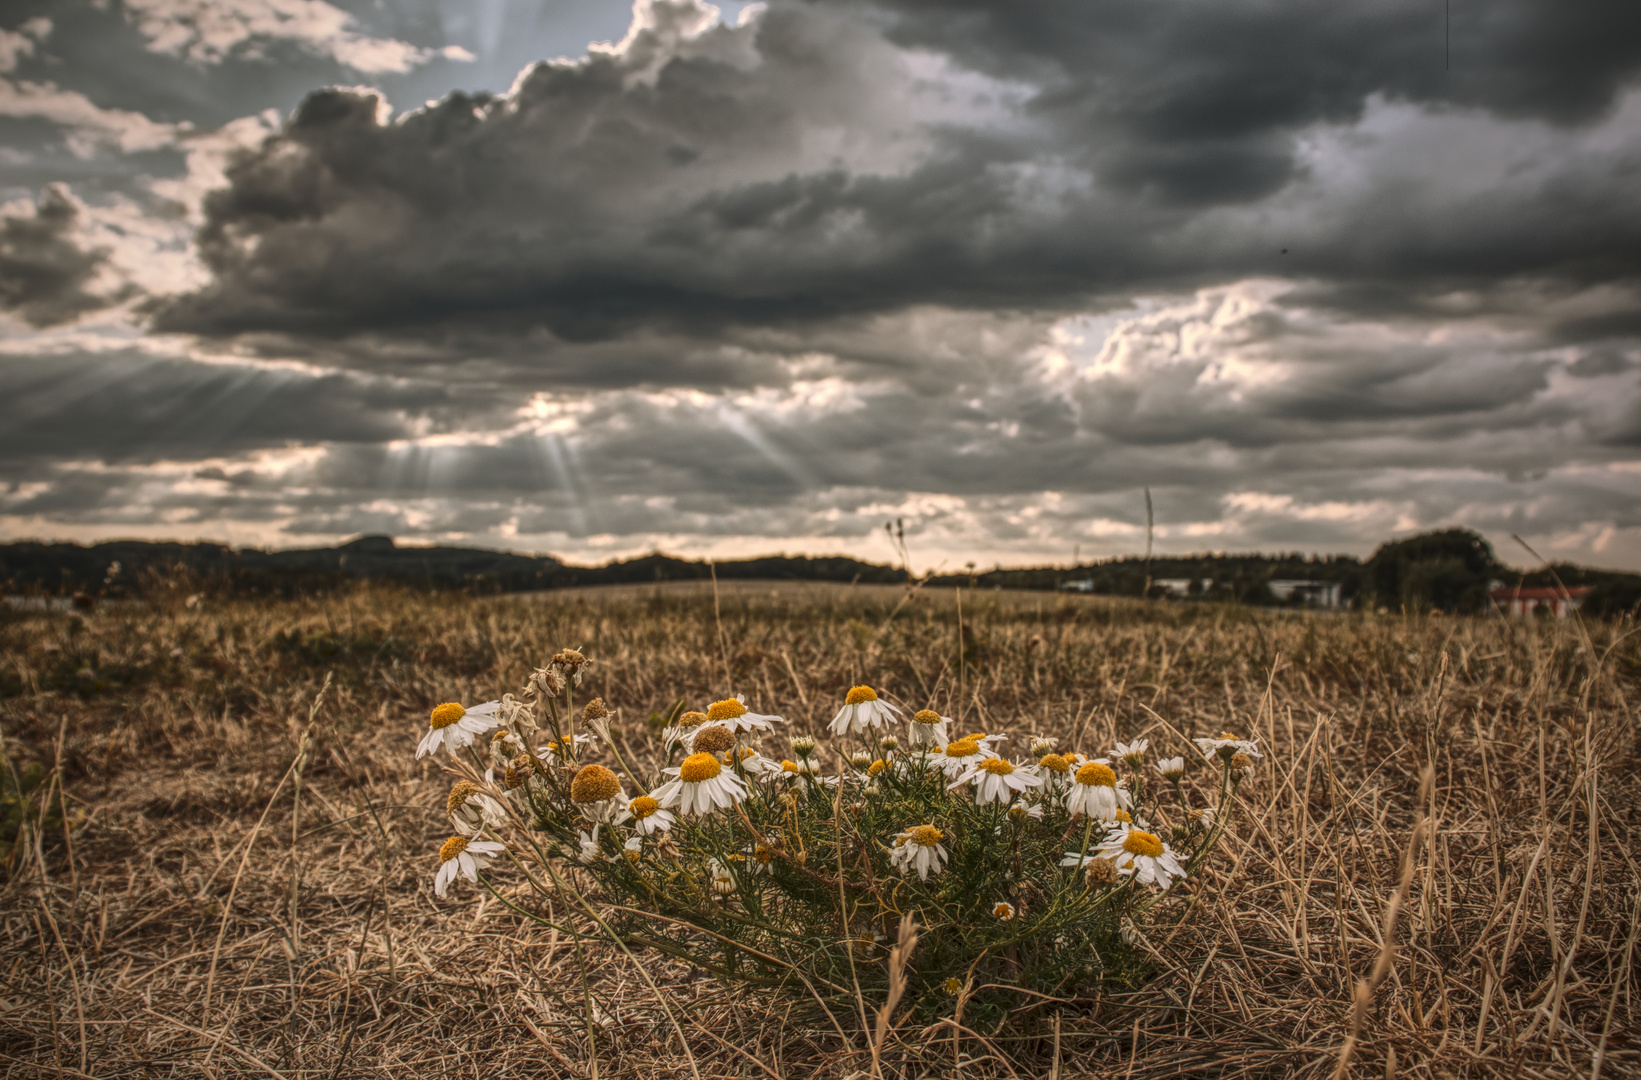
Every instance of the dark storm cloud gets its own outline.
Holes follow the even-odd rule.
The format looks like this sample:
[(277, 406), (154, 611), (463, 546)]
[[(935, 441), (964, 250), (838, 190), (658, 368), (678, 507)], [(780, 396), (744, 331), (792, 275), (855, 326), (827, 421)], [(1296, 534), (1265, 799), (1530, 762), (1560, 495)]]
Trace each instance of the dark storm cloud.
[[(24, 463), (66, 459), (135, 463), (235, 455), (263, 448), (330, 442), (382, 442), (437, 428), (438, 417), (453, 410), (452, 395), (443, 388), (342, 375), (198, 362), (182, 358), (148, 356), (132, 349), (90, 354), (0, 356), (0, 400), (4, 400), (8, 423), (0, 426), (0, 459), (16, 470)], [(476, 411), (471, 401), (461, 410), (467, 419)]]
[(1213, 139), (1357, 118), (1367, 97), (1375, 93), (1425, 104), (1482, 108), (1506, 117), (1579, 123), (1601, 115), (1641, 66), (1641, 10), (1621, 0), (1602, 0), (1574, 5), (1530, 1), (1440, 6), (1417, 0), (1335, 5), (1244, 0), (1213, 4), (1159, 4), (1138, 0), (1086, 0), (1066, 4), (1013, 5), (977, 0), (883, 0), (877, 6), (897, 14), (889, 33), (896, 40), (946, 51), (983, 70), (1051, 85), (1040, 108), (1075, 113), (1168, 140)]
[[(267, 331), (326, 336), (518, 320), (570, 340), (615, 339), (646, 325), (711, 336), (730, 326), (789, 324), (926, 303), (1040, 307), (1273, 271), (1355, 283), (1407, 305), (1433, 285), (1478, 287), (1512, 276), (1600, 280), (1641, 274), (1641, 150), (1632, 144), (1578, 146), (1577, 128), (1607, 114), (1641, 62), (1641, 15), (1629, 4), (1553, 19), (1536, 3), (1516, 3), (1458, 17), (1454, 73), (1444, 72), (1433, 9), (1405, 2), (1349, 8), (1244, 3), (1163, 7), (1151, 4), (980, 5), (966, 11), (901, 4), (868, 19), (867, 9), (778, 2), (753, 26), (704, 28), (693, 4), (660, 2), (624, 51), (533, 69), (507, 99), (461, 94), (386, 126), (371, 95), (331, 90), (311, 95), (281, 133), (229, 169), (229, 188), (209, 198), (199, 247), (215, 281), (159, 311), (159, 328), (213, 334)], [(1323, 184), (1300, 136), (1315, 126), (1358, 123), (1378, 102), (1425, 105), (1435, 118), (1479, 109), (1481, 177), (1394, 128), (1338, 142), (1352, 183)], [(1547, 153), (1522, 177), (1502, 159), (1518, 125), (1533, 122)], [(957, 58), (934, 68), (871, 32), (886, 16), (892, 38)], [(806, 150), (826, 131), (848, 134), (835, 154)], [(944, 96), (962, 107), (941, 115), (933, 104)]]
[(0, 310), (15, 312), (31, 326), (45, 327), (67, 322), (86, 312), (108, 306), (114, 299), (95, 293), (91, 288), (108, 254), (105, 249), (84, 249), (76, 238), (82, 208), (62, 185), (49, 185), (29, 212), (0, 217)]

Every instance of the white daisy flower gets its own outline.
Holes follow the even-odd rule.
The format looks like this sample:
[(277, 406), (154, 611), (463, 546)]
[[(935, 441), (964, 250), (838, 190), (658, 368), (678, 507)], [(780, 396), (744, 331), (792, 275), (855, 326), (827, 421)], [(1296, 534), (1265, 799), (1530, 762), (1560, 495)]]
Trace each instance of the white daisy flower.
[[(681, 723), (664, 728), (660, 735), (664, 752), (669, 754), (674, 747), (687, 747), (686, 739), (696, 731), (700, 724), (689, 723)], [(704, 719), (704, 714), (697, 713), (684, 715), (700, 716)]]
[(709, 861), (708, 868), (711, 888), (713, 892), (721, 896), (727, 896), (733, 894), (736, 888), (736, 881), (733, 873), (728, 866), (715, 857), (711, 857)]
[(495, 799), (479, 790), (478, 785), (469, 780), (460, 780), (452, 788), (447, 799), (447, 812), (460, 828), (472, 835), (485, 826), (496, 828), (507, 823), (508, 818), (505, 808)]
[(1132, 801), (1125, 787), (1107, 763), (1098, 761), (1083, 764), (1075, 773), (1066, 798), (1066, 807), (1072, 818), (1086, 814), (1099, 821), (1116, 821), (1118, 809), (1132, 808)]
[(876, 728), (881, 728), (891, 721), (899, 721), (902, 717), (898, 708), (879, 699), (877, 693), (869, 686), (857, 685), (847, 693), (845, 702), (829, 725), (829, 730), (836, 736), (840, 737), (851, 733), (859, 735)]
[[(563, 757), (563, 747), (558, 740), (552, 740), (537, 747), (534, 754), (545, 763), (550, 764)], [(571, 756), (579, 758), (581, 748), (593, 742), (593, 736), (586, 733), (579, 733), (569, 740), (575, 751)]]
[(591, 834), (584, 832), (578, 831), (578, 849), (577, 857), (582, 863), (590, 865), (600, 860), (601, 850), (598, 844), (598, 835), (601, 825), (594, 824)]
[(949, 733), (954, 721), (950, 718), (942, 716), (933, 710), (925, 709), (914, 714), (908, 733), (909, 744), (913, 747), (936, 747), (945, 745), (950, 739)]
[(1074, 767), (1070, 758), (1052, 752), (1043, 755), (1033, 767), (1034, 774), (1043, 780), (1047, 790), (1054, 792), (1063, 791), (1072, 781)]
[(725, 726), (737, 735), (750, 734), (756, 731), (773, 732), (774, 724), (787, 722), (782, 716), (749, 712), (742, 697), (736, 696), (713, 703), (707, 710), (707, 719), (709, 723)]
[(949, 856), (942, 843), (944, 836), (943, 831), (932, 825), (918, 825), (896, 835), (895, 844), (891, 851), (891, 861), (903, 875), (915, 869), (921, 880), (926, 880), (930, 873), (941, 873)]
[(438, 705), (430, 713), (430, 730), (419, 742), (416, 755), (418, 759), (445, 746), (454, 754), (457, 750), (472, 745), (477, 737), (499, 725), (494, 715), (502, 703), (497, 700), (468, 709), (458, 703), (449, 702)]
[(508, 728), (502, 727), (491, 735), (490, 748), (492, 757), (498, 759), (504, 763), (525, 750), (526, 746), (523, 740), (515, 733)]
[(782, 769), (781, 763), (770, 758), (765, 757), (750, 747), (746, 747), (734, 752), (742, 770), (750, 776), (759, 777), (781, 773)]
[[(642, 856), (642, 838), (636, 835), (629, 838), (623, 845), (623, 856), (630, 862), (639, 862)], [(612, 857), (610, 861), (616, 862), (618, 857)]]
[(1136, 740), (1131, 744), (1116, 742), (1114, 756), (1122, 760), (1133, 769), (1138, 769), (1143, 761), (1143, 756), (1148, 748), (1148, 739), (1141, 738)]
[(1030, 788), (1042, 786), (1043, 781), (1031, 772), (1028, 766), (1016, 764), (998, 755), (982, 760), (967, 768), (948, 788), (953, 789), (972, 783), (975, 788), (975, 802), (977, 806), (994, 802), (1010, 802), (1017, 794)]
[(752, 875), (769, 875), (771, 864), (776, 857), (774, 850), (761, 843), (751, 843), (742, 848), (743, 861)]
[(505, 850), (504, 845), (498, 842), (473, 839), (455, 834), (440, 847), (439, 856), (441, 863), (435, 877), (435, 895), (441, 898), (445, 896), (450, 884), (459, 875), (465, 877), (471, 882), (477, 882), (477, 870), (490, 867), (492, 858)]
[(649, 795), (640, 795), (629, 802), (626, 808), (628, 814), (633, 820), (633, 828), (642, 835), (649, 835), (670, 830), (676, 822), (676, 818), (669, 810), (662, 808), (656, 799)]
[(619, 779), (613, 771), (602, 765), (590, 762), (578, 769), (572, 780), (570, 791), (571, 800), (587, 820), (610, 825), (618, 824), (626, 819), (628, 801)]
[(727, 808), (746, 796), (745, 783), (726, 769), (716, 756), (706, 753), (698, 753), (687, 757), (676, 770), (668, 769), (667, 773), (677, 773), (676, 777), (652, 793), (661, 807), (677, 810), (686, 816), (710, 813), (720, 808)]
[(1156, 771), (1165, 779), (1172, 783), (1178, 783), (1184, 775), (1185, 765), (1183, 756), (1178, 756), (1160, 760), (1155, 766)]
[(805, 757), (798, 761), (784, 760), (778, 764), (779, 773), (770, 773), (773, 778), (792, 780), (805, 777), (812, 781), (828, 787), (838, 787), (839, 777), (822, 773), (817, 764)]
[(1044, 756), (1054, 752), (1058, 742), (1057, 738), (1041, 736), (1033, 736), (1029, 744), (1029, 752), (1034, 759), (1039, 759)]
[(1013, 904), (1006, 901), (1001, 901), (993, 905), (992, 915), (1000, 921), (1007, 922), (1016, 918), (1017, 911)]
[(944, 772), (948, 778), (959, 776), (966, 770), (984, 760), (998, 756), (990, 749), (972, 736), (949, 742), (928, 757), (929, 763)]
[(1123, 824), (1110, 832), (1100, 846), (1100, 855), (1113, 860), (1120, 875), (1134, 875), (1142, 883), (1155, 884), (1165, 891), (1169, 888), (1174, 878), (1186, 878), (1186, 871), (1171, 848), (1154, 834)]
[(1256, 740), (1243, 740), (1230, 733), (1222, 733), (1218, 738), (1197, 738), (1193, 740), (1206, 757), (1211, 759), (1217, 756), (1222, 760), (1228, 762), (1236, 753), (1243, 753), (1253, 757), (1262, 757), (1261, 752), (1257, 749)]
[(1022, 822), (1027, 819), (1041, 820), (1045, 812), (1041, 804), (1029, 803), (1017, 798), (1008, 806), (1007, 813), (1011, 820), (1018, 822)]
[(695, 728), (681, 735), (680, 743), (686, 755), (700, 753), (722, 754), (734, 748), (738, 742), (738, 736), (730, 727), (724, 724), (713, 723)]
[(1118, 809), (1115, 817), (1115, 821), (1120, 824), (1127, 824), (1132, 826), (1136, 826), (1141, 829), (1149, 829), (1148, 823), (1143, 819), (1137, 819), (1133, 817), (1129, 810), (1123, 809)]
[(1100, 857), (1096, 854), (1089, 854), (1085, 855), (1078, 852), (1066, 852), (1059, 864), (1062, 867), (1081, 869)]

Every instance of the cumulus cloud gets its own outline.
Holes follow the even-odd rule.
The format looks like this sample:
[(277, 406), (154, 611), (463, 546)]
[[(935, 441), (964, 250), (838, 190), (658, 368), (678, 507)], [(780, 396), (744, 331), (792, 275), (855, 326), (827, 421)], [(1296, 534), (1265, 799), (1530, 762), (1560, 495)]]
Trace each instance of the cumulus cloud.
[(0, 73), (9, 73), (15, 70), (20, 59), (34, 55), (38, 45), (52, 30), (52, 22), (43, 16), (27, 19), (15, 32), (0, 28)]
[(95, 288), (109, 255), (108, 248), (82, 246), (80, 239), (84, 207), (62, 185), (49, 185), (36, 202), (26, 205), (10, 204), (0, 208), (0, 310), (14, 312), (33, 327), (46, 327), (70, 321), (84, 313), (105, 307), (119, 299)]
[[(1077, 10), (1100, 34), (986, 9), (949, 25), (913, 6), (888, 27), (847, 8), (778, 3), (742, 26), (726, 27), (691, 0), (640, 3), (631, 33), (581, 61), (537, 65), (505, 97), (457, 94), (389, 123), (370, 94), (330, 90), (310, 96), (280, 134), (234, 167), (226, 190), (210, 199), (200, 245), (216, 281), (166, 309), (159, 326), (195, 332), (290, 331), (333, 335), (420, 323), (511, 318), (574, 340), (618, 336), (642, 325), (699, 329), (812, 320), (919, 304), (1051, 306), (1269, 272), (1314, 275), (1408, 303), (1431, 288), (1486, 287), (1508, 277), (1587, 281), (1641, 273), (1641, 217), (1631, 177), (1641, 161), (1641, 94), (1626, 88), (1641, 53), (1606, 43), (1589, 69), (1533, 44), (1534, 19), (1515, 10), (1480, 29), (1468, 64), (1519, 60), (1520, 77), (1458, 80), (1453, 95), (1401, 71), (1417, 36), (1409, 4), (1368, 15), (1302, 15), (1279, 41), (1335, 54), (1294, 72), (1261, 70), (1277, 45), (1255, 44), (1277, 16), (1266, 4), (1220, 4), (1197, 24), (1105, 4)], [(1563, 73), (1572, 87), (1530, 94)]]
[(473, 60), (471, 53), (457, 45), (439, 49), (420, 47), (397, 39), (372, 36), (360, 30), (353, 15), (323, 0), (122, 0), (124, 14), (153, 50), (185, 57), (197, 63), (218, 64), (228, 58), (260, 59), (272, 43), (290, 43), (310, 53), (327, 57), (364, 74), (403, 73), (437, 55), (452, 60)]

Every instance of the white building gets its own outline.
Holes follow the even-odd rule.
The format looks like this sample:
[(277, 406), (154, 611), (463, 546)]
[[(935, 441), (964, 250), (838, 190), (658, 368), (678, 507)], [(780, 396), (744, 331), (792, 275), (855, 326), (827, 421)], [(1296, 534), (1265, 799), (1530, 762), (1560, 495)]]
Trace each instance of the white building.
[(1342, 601), (1342, 583), (1338, 582), (1292, 579), (1272, 579), (1267, 583), (1270, 591), (1278, 601), (1289, 602), (1297, 599), (1307, 607), (1326, 608), (1339, 608)]

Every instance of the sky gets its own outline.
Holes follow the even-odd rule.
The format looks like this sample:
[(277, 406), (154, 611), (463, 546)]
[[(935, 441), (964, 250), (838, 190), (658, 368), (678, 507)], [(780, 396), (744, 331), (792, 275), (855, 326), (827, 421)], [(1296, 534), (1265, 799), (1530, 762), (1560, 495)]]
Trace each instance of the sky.
[(370, 533), (601, 561), (656, 550), (692, 557), (840, 553), (887, 562), (886, 520), (902, 520), (914, 568), (1085, 561), (1143, 551), (1150, 488), (1157, 552), (1280, 551), (1369, 554), (1383, 540), (1456, 525), (1480, 530), (1507, 561), (1530, 564), (1514, 533), (1547, 558), (1641, 570), (1641, 4), (1601, 0), (1054, 0), (788, 0), (715, 6), (686, 0), (9, 0), (0, 11), (0, 539), (182, 538), (267, 547), (315, 546)]

